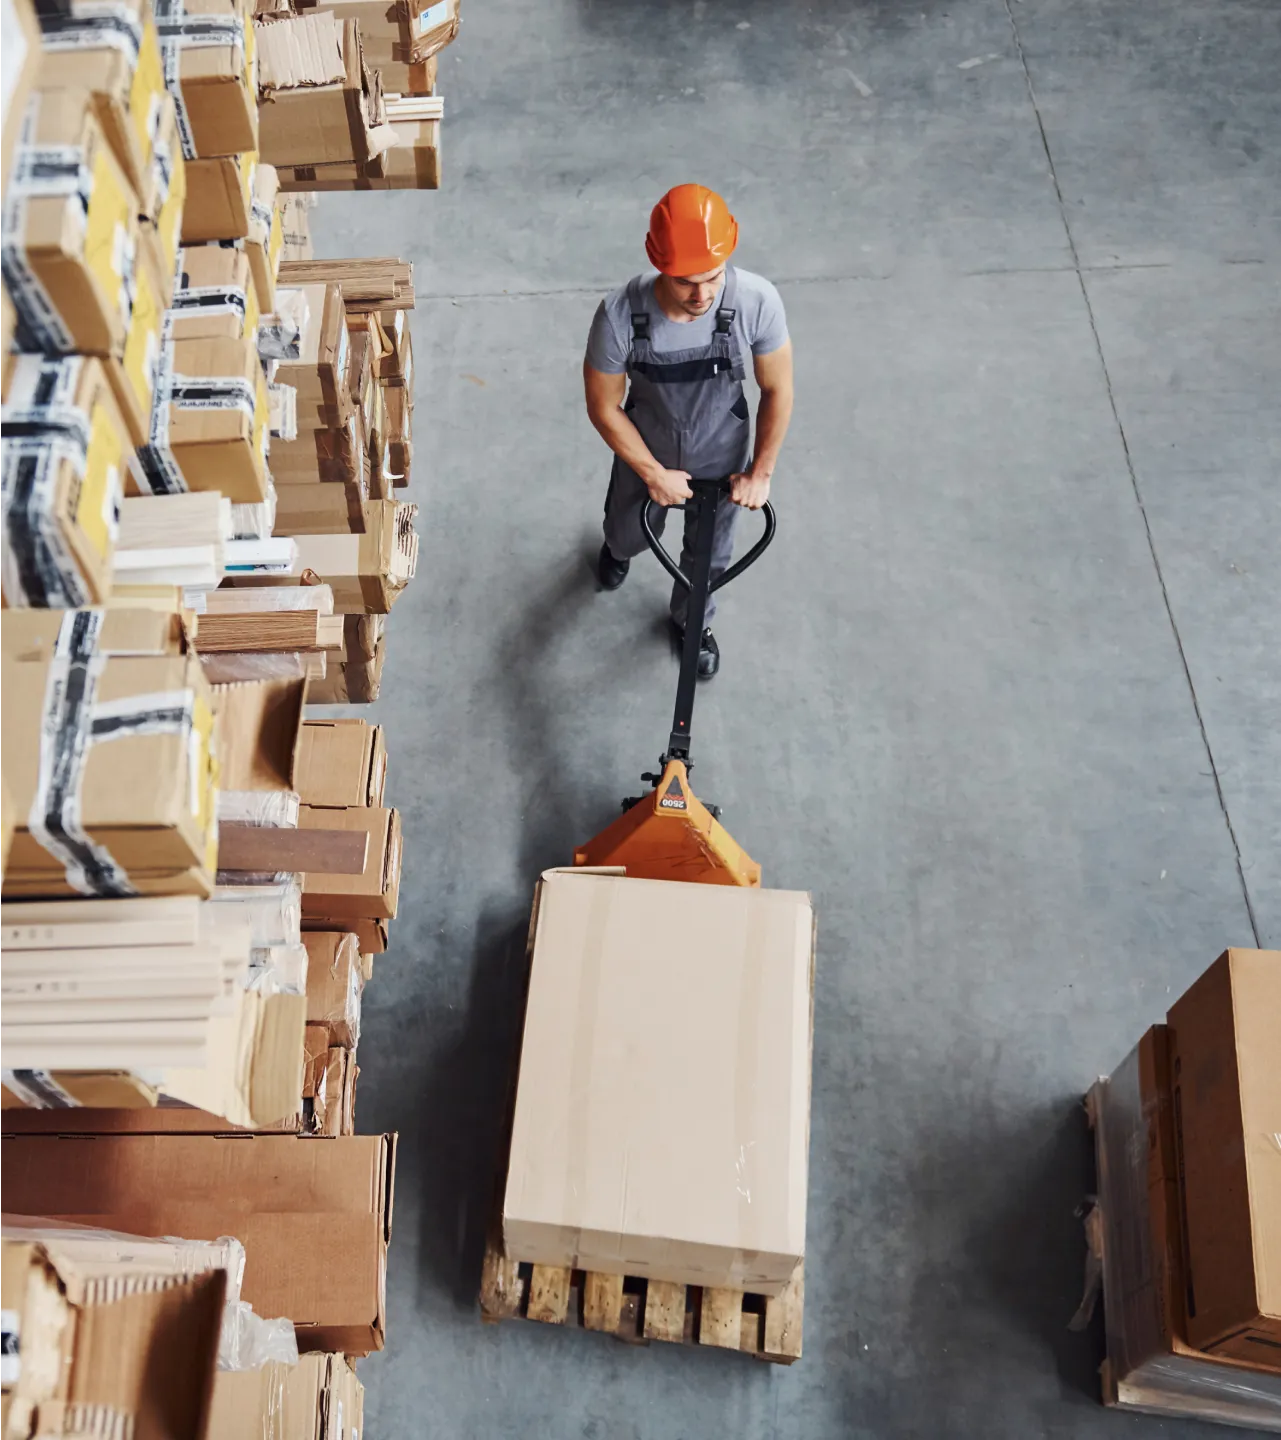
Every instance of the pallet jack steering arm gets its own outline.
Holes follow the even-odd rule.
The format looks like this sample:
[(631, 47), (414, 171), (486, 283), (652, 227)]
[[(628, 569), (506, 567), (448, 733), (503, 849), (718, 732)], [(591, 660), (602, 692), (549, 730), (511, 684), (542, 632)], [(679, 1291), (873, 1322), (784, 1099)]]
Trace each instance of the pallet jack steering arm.
[(573, 855), (575, 866), (622, 866), (629, 876), (743, 886), (760, 886), (760, 867), (736, 843), (719, 822), (719, 811), (700, 802), (689, 787), (691, 730), (700, 645), (709, 594), (738, 577), (757, 560), (772, 541), (776, 527), (775, 513), (768, 501), (763, 507), (764, 531), (754, 547), (713, 581), (710, 571), (718, 506), (731, 487), (729, 477), (690, 480), (693, 496), (682, 506), (668, 507), (693, 514), (692, 573), (686, 574), (663, 546), (654, 528), (654, 511), (663, 509), (650, 499), (642, 509), (641, 523), (648, 544), (675, 582), (690, 591), (673, 721), (667, 750), (661, 758), (658, 773), (641, 776), (654, 787), (649, 795), (623, 802), (624, 813)]
[(710, 578), (716, 519), (720, 501), (731, 491), (730, 476), (711, 479), (691, 479), (692, 499), (671, 509), (692, 510), (695, 518), (691, 575), (687, 575), (664, 547), (653, 526), (652, 513), (664, 509), (651, 499), (642, 507), (641, 524), (648, 545), (676, 583), (690, 591), (673, 723), (668, 748), (660, 763), (660, 770), (673, 758), (682, 760), (687, 770), (693, 767), (689, 754), (700, 645), (709, 595), (738, 577), (760, 558), (775, 536), (776, 514), (768, 501), (763, 505), (764, 530), (756, 545), (715, 579)]

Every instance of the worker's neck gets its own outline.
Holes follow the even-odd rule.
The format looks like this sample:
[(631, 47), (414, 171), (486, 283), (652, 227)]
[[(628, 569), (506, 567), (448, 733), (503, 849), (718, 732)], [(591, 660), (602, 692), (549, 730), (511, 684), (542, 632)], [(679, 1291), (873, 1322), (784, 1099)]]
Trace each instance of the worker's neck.
[(667, 319), (675, 323), (689, 323), (700, 319), (715, 307), (724, 288), (725, 276), (721, 276), (715, 296), (705, 307), (696, 311), (687, 308), (687, 302), (678, 294), (669, 277), (660, 272), (656, 278), (654, 290), (656, 300)]

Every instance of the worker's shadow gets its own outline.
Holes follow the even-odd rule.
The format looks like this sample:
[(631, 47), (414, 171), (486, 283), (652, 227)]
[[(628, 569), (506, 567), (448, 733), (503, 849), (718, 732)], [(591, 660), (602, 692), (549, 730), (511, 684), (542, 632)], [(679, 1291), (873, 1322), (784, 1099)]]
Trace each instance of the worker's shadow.
[[(580, 685), (585, 678), (607, 696), (621, 686), (630, 664), (624, 649), (587, 650), (591, 600), (599, 587), (585, 549), (567, 556), (502, 637), (482, 686), (485, 699), (502, 713), (507, 750), (521, 787), (510, 823), (518, 827), (516, 873), (523, 877), (521, 891), (503, 891), (486, 906), (477, 924), (465, 1018), (456, 1039), (432, 1057), (419, 1094), (421, 1104), (413, 1119), (414, 1183), (420, 1211), (420, 1288), (447, 1292), (460, 1309), (475, 1309), (486, 1233), (499, 1201), (528, 970), (526, 952), (530, 908), (536, 879), (547, 868), (572, 863), (573, 848), (601, 828), (617, 810), (617, 794), (608, 809), (603, 789), (612, 771), (610, 736), (592, 734), (576, 715), (570, 672)], [(602, 776), (595, 799), (585, 776)], [(572, 656), (585, 651), (597, 657), (587, 665)]]

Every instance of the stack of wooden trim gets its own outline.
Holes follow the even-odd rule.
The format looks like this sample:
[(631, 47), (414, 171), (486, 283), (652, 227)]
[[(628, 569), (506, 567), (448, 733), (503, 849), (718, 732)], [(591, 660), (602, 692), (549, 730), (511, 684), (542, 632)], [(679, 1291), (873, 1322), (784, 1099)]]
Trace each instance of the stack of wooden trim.
[(47, 1107), (83, 1102), (75, 1094), (85, 1072), (97, 1073), (102, 1094), (112, 1078), (114, 1102), (144, 1106), (156, 1100), (138, 1074), (155, 1077), (154, 1089), (246, 1125), (272, 1124), (291, 1114), (296, 1102), (306, 1005), (305, 996), (249, 990), (253, 931), (242, 915), (183, 896), (153, 898), (38, 902), (0, 906), (4, 948), (2, 1044), (7, 1070), (7, 1101)]
[(343, 298), (349, 312), (414, 308), (415, 300), (412, 262), (405, 262), (395, 258), (362, 258), (298, 261), (282, 261), (279, 276), (280, 284), (296, 286), (305, 284), (335, 282), (342, 286)]

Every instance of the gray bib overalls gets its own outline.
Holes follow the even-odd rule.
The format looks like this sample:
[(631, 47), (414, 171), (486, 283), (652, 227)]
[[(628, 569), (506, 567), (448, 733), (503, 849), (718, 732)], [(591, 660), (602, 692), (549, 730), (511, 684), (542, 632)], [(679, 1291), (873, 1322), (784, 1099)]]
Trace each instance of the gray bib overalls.
[[(623, 407), (658, 462), (667, 468), (684, 470), (700, 479), (744, 472), (751, 452), (749, 411), (742, 384), (746, 369), (733, 331), (737, 288), (736, 271), (729, 266), (715, 315), (715, 327), (709, 345), (657, 354), (650, 342), (651, 315), (645, 307), (639, 276), (631, 281), (627, 289), (632, 325), (632, 346), (628, 361), (629, 392)], [(628, 559), (648, 549), (640, 523), (641, 507), (649, 499), (646, 486), (632, 469), (615, 456), (605, 507), (604, 538), (617, 559)], [(734, 527), (739, 507), (725, 498), (718, 509), (712, 565), (713, 579), (727, 568), (732, 558)], [(672, 618), (683, 627), (687, 592), (674, 585), (671, 604)], [(692, 565), (692, 527), (687, 514), (680, 565), (688, 574)], [(666, 519), (666, 510), (655, 516), (655, 531), (661, 535)], [(710, 623), (715, 608), (714, 595), (709, 600), (705, 620)]]

